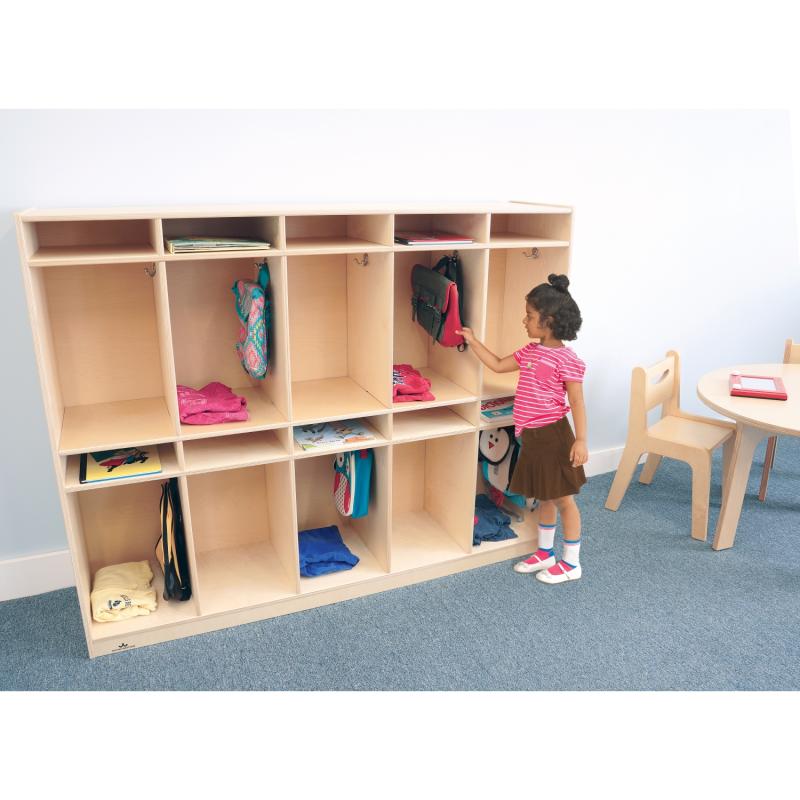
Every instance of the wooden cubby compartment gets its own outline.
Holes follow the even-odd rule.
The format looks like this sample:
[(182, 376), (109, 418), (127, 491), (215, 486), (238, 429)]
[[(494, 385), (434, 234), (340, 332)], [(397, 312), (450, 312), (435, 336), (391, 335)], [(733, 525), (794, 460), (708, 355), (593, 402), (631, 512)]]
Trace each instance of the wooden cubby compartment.
[(206, 437), (187, 440), (182, 443), (186, 473), (210, 472), (240, 466), (252, 466), (290, 459), (290, 432), (288, 428), (240, 433), (235, 435)]
[(374, 455), (368, 514), (362, 518), (343, 517), (336, 509), (333, 493), (335, 451), (295, 461), (295, 472), (298, 531), (336, 525), (346, 545), (360, 560), (352, 569), (313, 577), (300, 577), (300, 589), (302, 593), (311, 593), (378, 578), (387, 574), (389, 570), (390, 455), (387, 447), (371, 447)]
[[(447, 407), (441, 406), (422, 409), (412, 408), (405, 413), (396, 415), (393, 421), (393, 431), (392, 438), (394, 442), (400, 442), (430, 439), (474, 430), (478, 412), (475, 402), (470, 402)], [(407, 405), (415, 406), (413, 402)]]
[[(420, 324), (412, 318), (412, 290), (411, 277), (413, 268), (417, 263), (431, 268), (444, 256), (452, 252), (419, 250), (412, 252), (397, 252), (394, 259), (394, 315), (393, 364), (410, 364), (431, 382), (431, 392), (435, 397), (434, 401), (393, 402), (394, 412), (405, 412), (416, 409), (455, 404), (476, 399), (480, 390), (480, 362), (469, 353), (437, 344)], [(485, 274), (488, 250), (469, 250), (458, 253), (461, 261), (465, 296), (462, 301), (464, 312), (463, 324), (472, 328), (480, 335), (483, 323), (485, 289), (486, 285)]]
[[(568, 273), (568, 248), (546, 248), (537, 251), (535, 258), (529, 249), (498, 249), (490, 251), (486, 313), (485, 345), (502, 359), (530, 342), (523, 324), (525, 313), (525, 297), (537, 284), (546, 283), (550, 273), (564, 274)], [(496, 373), (484, 367), (481, 399), (490, 399), (515, 394), (518, 375), (516, 371), (508, 373)]]
[(180, 432), (183, 439), (217, 436), (285, 426), (289, 417), (288, 364), (286, 357), (287, 323), (283, 298), (286, 283), (284, 260), (279, 257), (268, 258), (272, 323), (270, 334), (270, 371), (264, 379), (251, 378), (244, 370), (235, 348), (241, 325), (235, 311), (234, 282), (239, 279), (256, 281), (260, 259), (238, 256), (234, 258), (170, 262), (166, 264), (172, 344), (176, 384), (199, 389), (214, 380), (225, 384), (236, 394), (247, 398), (248, 421), (204, 425), (180, 424)]
[(475, 432), (394, 445), (392, 468), (392, 538), (391, 561), (393, 572), (400, 572), (460, 558), (471, 552), (474, 509), (474, 470), (477, 457), (477, 440)]
[(534, 214), (518, 213), (492, 214), (490, 228), (490, 246), (494, 248), (551, 247), (565, 247), (569, 245), (571, 225), (571, 215), (562, 213), (538, 213)]
[[(481, 214), (416, 213), (411, 214), (396, 214), (394, 224), (394, 232), (400, 232), (407, 231), (429, 233), (435, 231), (459, 235), (472, 239), (472, 243), (463, 247), (485, 247), (489, 237), (489, 224), (487, 215)], [(395, 250), (417, 250), (420, 246), (395, 243)], [(426, 245), (427, 249), (444, 250), (452, 249), (452, 245)]]
[(391, 329), (392, 253), (371, 253), (367, 255), (368, 264), (359, 263), (364, 257), (351, 253), (287, 257), (292, 415), (295, 423), (359, 417), (386, 411), (391, 404)]
[(292, 489), (292, 465), (287, 461), (262, 465), (187, 476), (190, 517), (196, 555), (198, 600), (203, 614), (212, 614), (255, 606), (297, 595), (299, 568), (295, 523), (291, 505)]
[(321, 215), (315, 216), (299, 215), (286, 217), (286, 249), (289, 254), (307, 255), (322, 252), (350, 253), (355, 252), (372, 252), (390, 249), (393, 242), (392, 216), (388, 214), (372, 214), (368, 215)]
[(65, 467), (65, 491), (70, 492), (96, 490), (133, 483), (157, 480), (163, 481), (168, 478), (178, 476), (181, 472), (181, 467), (175, 443), (164, 443), (157, 445), (144, 445), (141, 449), (157, 452), (161, 465), (161, 471), (157, 473), (121, 478), (114, 477), (113, 470), (109, 475), (109, 480), (80, 484), (80, 467), (81, 455), (75, 454), (64, 457)]
[(25, 237), (30, 265), (37, 267), (78, 265), (97, 263), (116, 263), (128, 261), (155, 260), (160, 252), (159, 231), (157, 221), (150, 219), (36, 221), (25, 224)]
[[(129, 562), (147, 560), (154, 575), (152, 586), (156, 594), (158, 609), (150, 614), (114, 622), (95, 622), (91, 617), (88, 593), (85, 598), (89, 611), (89, 633), (93, 640), (122, 636), (135, 632), (186, 621), (198, 616), (196, 596), (186, 601), (167, 601), (163, 599), (163, 574), (155, 556), (155, 547), (161, 533), (160, 502), (162, 481), (154, 480), (75, 493), (67, 496), (77, 525), (79, 585), (91, 586), (95, 574), (100, 567)], [(194, 578), (194, 562), (190, 558), (190, 572)], [(191, 529), (187, 533), (191, 555)]]
[(59, 452), (64, 455), (124, 446), (153, 444), (175, 439), (175, 423), (166, 400), (174, 391), (164, 372), (156, 295), (158, 285), (138, 263), (105, 265), (71, 266), (32, 271), (31, 276), (39, 306), (47, 310), (42, 332), (47, 350), (45, 377), (50, 389), (47, 399), (59, 424)]
[[(500, 550), (518, 545), (524, 545), (532, 551), (536, 549), (538, 541), (538, 509), (531, 510), (518, 506), (506, 498), (503, 509), (510, 517), (510, 527), (517, 535), (518, 539), (509, 539), (496, 542), (484, 541), (472, 548), (473, 553), (488, 552), (494, 550)], [(475, 495), (487, 494), (490, 487), (483, 475), (481, 462), (478, 462), (477, 467), (475, 487)], [(505, 427), (499, 424), (492, 427)], [(490, 429), (486, 427), (481, 433)]]
[[(272, 250), (280, 250), (283, 246), (279, 216), (227, 216), (225, 217), (194, 217), (163, 219), (162, 224), (166, 258), (178, 260), (191, 260), (197, 258), (208, 260), (215, 258), (230, 258), (231, 252), (212, 254), (205, 253), (170, 254), (166, 246), (166, 240), (191, 236), (250, 238), (268, 242), (271, 248), (255, 251), (261, 256)], [(245, 253), (239, 254), (253, 256), (253, 252)]]

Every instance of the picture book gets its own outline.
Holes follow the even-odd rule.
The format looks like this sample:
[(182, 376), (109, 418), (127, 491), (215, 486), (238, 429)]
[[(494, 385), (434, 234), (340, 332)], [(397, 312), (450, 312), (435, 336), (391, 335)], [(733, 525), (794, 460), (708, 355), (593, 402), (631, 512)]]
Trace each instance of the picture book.
[(311, 450), (323, 448), (332, 449), (353, 443), (375, 441), (376, 437), (374, 433), (364, 425), (361, 420), (342, 420), (338, 421), (307, 425), (295, 426), (293, 430), (295, 442), (305, 450)]
[(81, 484), (122, 479), (160, 473), (162, 469), (157, 447), (142, 449), (134, 447), (96, 452), (81, 455), (79, 480)]
[(219, 237), (189, 236), (166, 240), (167, 248), (170, 254), (174, 254), (194, 252), (218, 252), (259, 249), (266, 249), (270, 247), (270, 243), (262, 240), (247, 238)]
[(485, 419), (490, 420), (512, 418), (513, 410), (514, 396), (492, 399), (481, 402), (481, 416)]
[(438, 231), (425, 232), (413, 231), (396, 231), (394, 237), (395, 242), (406, 245), (422, 245), (465, 244), (472, 243), (473, 239), (461, 235)]

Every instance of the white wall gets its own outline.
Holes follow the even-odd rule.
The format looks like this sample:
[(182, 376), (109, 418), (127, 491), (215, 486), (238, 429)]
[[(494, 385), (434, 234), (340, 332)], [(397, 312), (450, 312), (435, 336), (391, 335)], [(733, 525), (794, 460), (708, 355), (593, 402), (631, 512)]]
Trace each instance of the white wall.
[(770, 112), (34, 112), (0, 112), (0, 335), (5, 375), (2, 405), (0, 560), (65, 548), (65, 542), (20, 276), (11, 212), (25, 207), (296, 201), (471, 201), (527, 199), (575, 206), (572, 288), (586, 321), (574, 348), (588, 363), (586, 391), (591, 452), (620, 446), (625, 439), (630, 370), (634, 364), (655, 361), (670, 347), (683, 355), (683, 403), (687, 409), (707, 413), (694, 394), (697, 380), (707, 370), (737, 362), (780, 360), (785, 337), (800, 339), (800, 275), (796, 237), (788, 113)]

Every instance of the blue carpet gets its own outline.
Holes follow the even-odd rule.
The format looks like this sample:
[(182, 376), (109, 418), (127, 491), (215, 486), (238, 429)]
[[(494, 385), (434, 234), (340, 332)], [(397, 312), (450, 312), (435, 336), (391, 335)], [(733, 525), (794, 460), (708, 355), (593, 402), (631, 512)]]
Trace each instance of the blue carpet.
[[(91, 660), (87, 657), (74, 589), (0, 603), (0, 688), (10, 690), (800, 690), (800, 439), (781, 438), (766, 504), (756, 498), (765, 445), (757, 452), (734, 549), (718, 552), (690, 538), (690, 470), (685, 464), (664, 460), (650, 488), (633, 482), (617, 514), (602, 508), (613, 474), (592, 477), (578, 499), (583, 515), (582, 580), (552, 587), (513, 572), (509, 561), (417, 585), (270, 620)], [(712, 491), (711, 533), (719, 510), (720, 462), (717, 456)]]

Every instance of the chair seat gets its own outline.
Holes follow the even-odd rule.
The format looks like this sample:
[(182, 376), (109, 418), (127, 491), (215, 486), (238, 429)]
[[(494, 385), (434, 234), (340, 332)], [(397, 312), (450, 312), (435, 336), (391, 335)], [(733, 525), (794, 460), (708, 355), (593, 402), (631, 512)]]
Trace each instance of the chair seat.
[(666, 416), (648, 428), (647, 433), (649, 437), (688, 447), (712, 451), (732, 435), (732, 430), (712, 423), (705, 423), (676, 416)]

